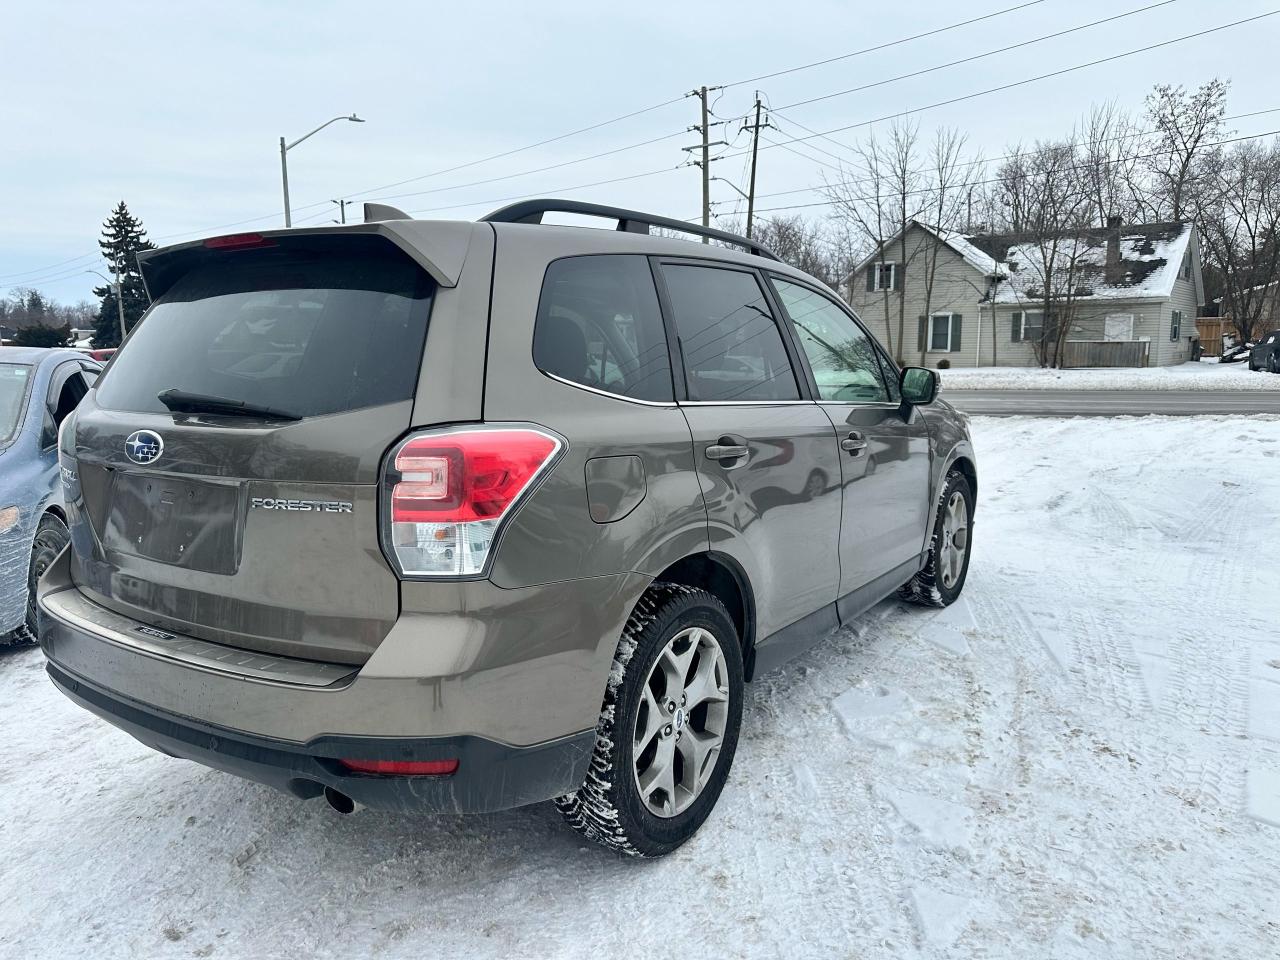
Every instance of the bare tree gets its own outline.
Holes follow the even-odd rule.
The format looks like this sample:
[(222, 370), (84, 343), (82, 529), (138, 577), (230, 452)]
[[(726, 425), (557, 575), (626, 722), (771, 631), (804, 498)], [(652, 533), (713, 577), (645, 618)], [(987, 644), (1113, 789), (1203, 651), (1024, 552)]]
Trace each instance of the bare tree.
[(910, 264), (919, 248), (908, 252), (906, 230), (928, 205), (927, 190), (920, 189), (923, 182), (918, 149), (918, 124), (895, 120), (890, 127), (887, 140), (880, 140), (874, 134), (853, 148), (855, 159), (850, 171), (841, 164), (839, 179), (826, 181), (823, 191), (833, 208), (833, 216), (844, 221), (851, 231), (861, 234), (867, 244), (881, 259), (891, 254), (888, 248), (894, 237), (899, 238), (895, 284), (898, 300), (898, 317), (896, 338), (890, 320), (891, 290), (883, 288), (886, 345), (900, 363), (903, 359), (903, 343), (906, 325), (906, 289), (911, 275)]
[(1143, 177), (1142, 162), (1136, 158), (1143, 154), (1147, 135), (1138, 127), (1130, 116), (1112, 101), (1091, 107), (1089, 115), (1081, 122), (1078, 138), (1080, 142), (1079, 159), (1083, 184), (1088, 193), (1094, 224), (1100, 227), (1106, 225), (1110, 218), (1118, 216), (1127, 223), (1141, 218), (1148, 192)]
[[(954, 128), (940, 128), (935, 132), (929, 154), (932, 164), (930, 180), (925, 190), (928, 202), (925, 214), (930, 225), (944, 237), (957, 232), (962, 225), (968, 226), (970, 200), (976, 182), (980, 177), (980, 161), (965, 159), (966, 137)], [(938, 277), (939, 258), (943, 248), (941, 243), (930, 243), (924, 246), (923, 280), (924, 292), (922, 315), (928, 318), (931, 314), (934, 290)], [(928, 330), (926, 326), (926, 342), (920, 344), (919, 363), (924, 366)]]
[(1208, 259), (1220, 274), (1223, 287), (1223, 315), (1231, 318), (1245, 342), (1263, 332), (1262, 323), (1271, 319), (1269, 310), (1277, 295), (1276, 280), (1280, 278), (1280, 139), (1267, 144), (1252, 140), (1235, 144), (1216, 167), (1202, 202), (1198, 220), (1201, 238)]
[(1196, 195), (1198, 182), (1210, 176), (1205, 164), (1212, 158), (1214, 141), (1221, 139), (1226, 131), (1224, 119), (1229, 82), (1214, 78), (1191, 93), (1181, 86), (1158, 84), (1146, 99), (1146, 116), (1154, 130), (1151, 155), (1147, 162), (1149, 176), (1148, 207), (1153, 219), (1185, 220), (1194, 218), (1194, 211), (1187, 204)]
[(1081, 295), (1080, 272), (1088, 247), (1081, 234), (1089, 225), (1092, 213), (1091, 190), (1080, 159), (1081, 149), (1073, 138), (1056, 143), (1038, 144), (1036, 150), (1027, 154), (1020, 183), (1022, 229), (1015, 232), (1017, 253), (1008, 257), (1017, 277), (1011, 279), (1011, 288), (1021, 303), (1038, 307), (1043, 317), (1039, 334), (1031, 343), (1040, 366), (1059, 366), (1066, 334), (1069, 329), (1077, 298)]

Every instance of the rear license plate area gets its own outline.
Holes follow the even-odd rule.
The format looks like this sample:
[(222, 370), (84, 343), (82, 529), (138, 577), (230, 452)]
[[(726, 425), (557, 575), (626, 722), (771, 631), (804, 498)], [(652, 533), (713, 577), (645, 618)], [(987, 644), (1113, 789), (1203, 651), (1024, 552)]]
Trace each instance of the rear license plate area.
[(218, 483), (157, 475), (116, 473), (103, 541), (106, 550), (207, 573), (234, 574), (238, 567), (240, 548), (240, 485)]

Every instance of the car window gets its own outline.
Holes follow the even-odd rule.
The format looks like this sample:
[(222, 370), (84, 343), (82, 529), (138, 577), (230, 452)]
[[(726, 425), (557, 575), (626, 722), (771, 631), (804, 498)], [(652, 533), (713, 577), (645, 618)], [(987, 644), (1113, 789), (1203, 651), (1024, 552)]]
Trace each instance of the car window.
[(768, 302), (754, 274), (739, 270), (668, 263), (662, 268), (682, 352), (690, 400), (709, 402), (799, 400), (799, 389), (780, 332), (769, 310)]
[(674, 399), (668, 346), (655, 286), (647, 258), (639, 255), (602, 255), (565, 258), (549, 264), (544, 280), (535, 324), (533, 348), (535, 364), (544, 372), (572, 382), (625, 397), (654, 402), (670, 402)]
[(852, 318), (827, 297), (806, 287), (773, 277), (772, 282), (786, 311), (797, 331), (801, 345), (810, 363), (821, 399), (853, 403), (889, 402), (890, 397), (874, 343)]
[[(64, 377), (65, 368), (58, 370), (52, 386), (57, 392), (49, 398), (55, 427), (60, 426), (67, 416), (72, 412), (87, 393), (88, 386), (78, 365), (72, 364)], [(62, 386), (57, 386), (60, 379)]]
[(356, 252), (309, 253), (273, 250), (235, 254), (236, 260), (199, 267), (184, 275), (159, 299), (130, 336), (128, 348), (116, 354), (96, 385), (98, 402), (106, 409), (167, 413), (157, 394), (170, 389), (231, 399), (285, 411), (300, 417), (318, 416), (407, 400), (413, 396), (423, 353), (432, 288), (427, 275), (405, 256)]
[(31, 369), (29, 365), (12, 363), (0, 363), (0, 443), (9, 440), (17, 431), (31, 381)]

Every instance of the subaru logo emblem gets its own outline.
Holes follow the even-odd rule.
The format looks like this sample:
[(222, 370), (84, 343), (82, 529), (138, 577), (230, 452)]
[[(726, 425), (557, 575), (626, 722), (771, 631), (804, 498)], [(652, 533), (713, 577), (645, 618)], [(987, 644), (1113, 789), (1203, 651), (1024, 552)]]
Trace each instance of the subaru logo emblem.
[(158, 459), (163, 450), (163, 439), (156, 433), (149, 430), (139, 430), (130, 435), (125, 442), (126, 453), (130, 460), (139, 464), (148, 464)]

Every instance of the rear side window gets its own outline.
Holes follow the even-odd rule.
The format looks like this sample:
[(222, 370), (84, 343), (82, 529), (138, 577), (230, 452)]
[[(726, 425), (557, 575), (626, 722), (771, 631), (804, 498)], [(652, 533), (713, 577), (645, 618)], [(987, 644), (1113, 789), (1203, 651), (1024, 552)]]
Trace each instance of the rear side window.
[(188, 272), (155, 304), (97, 383), (99, 404), (110, 409), (149, 412), (168, 412), (156, 395), (168, 389), (231, 399), (284, 411), (299, 417), (319, 416), (410, 399), (414, 395), (425, 339), (432, 287), (428, 276), (404, 256), (287, 253), (277, 251), (232, 254)]
[(778, 328), (770, 312), (766, 297), (753, 274), (731, 269), (669, 264), (662, 268), (680, 341), (690, 400), (710, 402), (799, 400), (797, 383)]
[(673, 392), (668, 347), (655, 287), (647, 258), (636, 255), (598, 255), (561, 259), (549, 264), (544, 280), (534, 332), (533, 355), (537, 368), (556, 377), (627, 398), (655, 402), (672, 402)]

